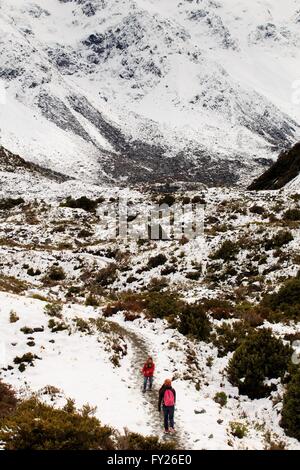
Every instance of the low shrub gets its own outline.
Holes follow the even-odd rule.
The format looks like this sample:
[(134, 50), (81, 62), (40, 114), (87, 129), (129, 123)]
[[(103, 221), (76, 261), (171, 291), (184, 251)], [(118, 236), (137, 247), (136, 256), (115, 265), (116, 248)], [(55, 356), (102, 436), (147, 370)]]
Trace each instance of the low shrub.
[(159, 205), (163, 205), (164, 204), (170, 206), (172, 206), (176, 201), (176, 197), (171, 194), (166, 194), (159, 198), (158, 203)]
[(14, 391), (12, 387), (11, 386), (6, 384), (0, 380), (0, 418), (2, 418), (9, 415), (9, 414), (13, 412), (16, 407), (17, 403), (17, 399)]
[(21, 328), (20, 331), (26, 335), (31, 334), (35, 333), (34, 332), (33, 328), (32, 328), (25, 326)]
[(222, 259), (226, 262), (228, 261), (235, 260), (238, 253), (239, 253), (240, 249), (239, 245), (236, 243), (230, 240), (225, 240), (222, 244), (220, 248), (212, 255), (212, 259)]
[(53, 333), (60, 332), (58, 331), (63, 331), (68, 329), (68, 326), (63, 322), (56, 321), (52, 318), (53, 319), (50, 319), (48, 323), (48, 327), (51, 331)]
[(262, 306), (272, 309), (273, 311), (282, 312), (286, 316), (292, 318), (299, 318), (300, 314), (300, 277), (296, 277), (288, 280), (282, 286), (277, 293), (270, 294), (264, 297), (265, 298), (261, 301)]
[(85, 196), (83, 196), (77, 199), (73, 199), (73, 198), (69, 196), (66, 200), (66, 201), (61, 204), (62, 207), (66, 207), (78, 209), (82, 209), (89, 212), (95, 211), (95, 210), (100, 202), (103, 202), (103, 199), (92, 200)]
[(24, 281), (15, 277), (11, 276), (7, 276), (2, 274), (0, 274), (0, 291), (4, 291), (11, 292), (15, 294), (20, 294), (24, 292), (28, 287), (28, 284)]
[(53, 265), (47, 270), (47, 271), (45, 276), (44, 276), (43, 280), (45, 284), (54, 284), (63, 280), (66, 278), (66, 275), (62, 267), (61, 266)]
[(157, 267), (166, 263), (167, 261), (167, 257), (163, 254), (159, 254), (157, 255), (152, 257), (148, 260), (147, 267), (150, 269)]
[(86, 297), (85, 304), (87, 306), (98, 307), (100, 304), (99, 298), (92, 294), (90, 294)]
[(103, 314), (105, 317), (109, 317), (121, 311), (127, 312), (131, 312), (140, 313), (145, 309), (145, 303), (144, 296), (141, 294), (130, 292), (121, 293), (120, 300), (113, 303), (107, 305), (103, 310)]
[(224, 322), (220, 325), (215, 327), (215, 332), (211, 334), (211, 339), (213, 344), (218, 350), (218, 356), (222, 357), (226, 356), (229, 352), (235, 351), (240, 345), (250, 331), (249, 325), (242, 321), (238, 321), (230, 324)]
[(200, 279), (201, 275), (201, 271), (190, 271), (185, 274), (186, 278), (192, 280), (196, 281)]
[(152, 317), (157, 318), (166, 318), (179, 315), (181, 313), (182, 303), (176, 293), (170, 291), (166, 291), (162, 292), (153, 291), (145, 294), (144, 301), (144, 305), (148, 314)]
[(37, 399), (33, 398), (23, 402), (16, 408), (14, 412), (2, 420), (0, 432), (0, 440), (3, 444), (5, 450), (110, 450), (115, 447), (112, 440), (113, 430), (109, 427), (101, 425), (97, 418), (91, 416), (91, 409), (85, 406), (82, 410), (77, 411), (70, 405), (64, 409), (56, 409), (50, 406), (40, 402)]
[(139, 434), (130, 432), (126, 429), (124, 436), (120, 435), (118, 437), (117, 444), (118, 450), (146, 451), (166, 451), (176, 449), (175, 443), (171, 441), (165, 442), (160, 441), (159, 437), (155, 436), (143, 436)]
[(265, 209), (261, 206), (256, 205), (252, 205), (254, 206), (250, 207), (249, 211), (254, 214), (263, 215), (265, 213)]
[(33, 366), (34, 364), (34, 360), (37, 359), (41, 359), (36, 355), (33, 354), (29, 352), (27, 354), (26, 352), (23, 356), (19, 357), (18, 356), (14, 358), (14, 364), (19, 365), (19, 368), (20, 372), (24, 372), (27, 366), (29, 365)]
[(1, 199), (0, 202), (0, 210), (9, 210), (24, 203), (25, 202), (23, 198), (8, 198), (4, 199)]
[(49, 303), (45, 305), (44, 310), (45, 314), (51, 317), (55, 317), (61, 319), (62, 319), (62, 312), (63, 308), (61, 304), (59, 303)]
[(287, 385), (287, 388), (283, 399), (282, 418), (280, 424), (284, 429), (287, 435), (296, 439), (300, 440), (300, 372), (299, 368), (295, 370), (290, 381)]
[(193, 304), (185, 304), (181, 311), (179, 324), (178, 328), (179, 332), (186, 336), (191, 336), (199, 340), (207, 341), (211, 329), (211, 325), (207, 315), (202, 305), (198, 303)]
[(217, 392), (214, 397), (214, 401), (222, 406), (226, 406), (228, 400), (227, 396), (225, 392)]
[(160, 292), (164, 290), (169, 286), (169, 282), (167, 278), (166, 277), (162, 277), (158, 278), (154, 277), (156, 278), (152, 278), (148, 285), (145, 288), (145, 290), (149, 292), (153, 292), (155, 291)]
[(205, 298), (200, 301), (204, 308), (207, 314), (208, 314), (216, 320), (227, 319), (232, 317), (233, 310), (234, 310), (230, 302), (222, 299), (207, 299)]
[(247, 395), (251, 398), (259, 398), (267, 396), (273, 388), (265, 384), (266, 379), (281, 378), (287, 370), (291, 360), (292, 352), (291, 348), (278, 339), (273, 335), (271, 330), (265, 329), (259, 329), (251, 332), (241, 343), (230, 360), (228, 366), (227, 371), (229, 380), (233, 385), (238, 387), (241, 394)]
[(289, 244), (294, 238), (291, 232), (286, 230), (282, 230), (275, 235), (271, 238), (265, 240), (265, 249), (268, 250), (272, 250), (280, 248)]
[(31, 276), (37, 276), (41, 274), (41, 271), (38, 269), (35, 270), (35, 269), (31, 267), (31, 269), (30, 267), (27, 271), (27, 274)]
[(92, 333), (91, 328), (89, 322), (84, 319), (79, 317), (75, 317), (73, 320), (75, 324), (77, 330), (83, 333), (90, 334)]
[(10, 313), (9, 319), (10, 323), (16, 323), (19, 319), (19, 317), (15, 311), (11, 310)]
[(230, 422), (230, 426), (231, 434), (235, 437), (239, 438), (240, 439), (244, 438), (247, 435), (248, 431), (247, 426), (242, 423), (236, 422)]
[(283, 215), (283, 219), (287, 221), (300, 221), (300, 209), (294, 208), (286, 211)]
[(96, 275), (96, 283), (102, 287), (106, 287), (113, 283), (117, 278), (117, 268), (116, 264), (112, 263), (110, 263), (107, 267), (100, 269)]

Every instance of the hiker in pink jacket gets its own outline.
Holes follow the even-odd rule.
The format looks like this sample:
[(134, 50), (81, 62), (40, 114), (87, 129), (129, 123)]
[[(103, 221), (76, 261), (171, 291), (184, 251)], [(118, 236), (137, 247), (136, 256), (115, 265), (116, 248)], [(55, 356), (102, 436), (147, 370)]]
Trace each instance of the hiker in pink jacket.
[(174, 424), (174, 415), (176, 399), (176, 392), (173, 387), (170, 379), (166, 379), (163, 386), (159, 389), (159, 398), (158, 409), (161, 413), (161, 405), (163, 405), (164, 423), (165, 433), (170, 433), (168, 432), (175, 433)]

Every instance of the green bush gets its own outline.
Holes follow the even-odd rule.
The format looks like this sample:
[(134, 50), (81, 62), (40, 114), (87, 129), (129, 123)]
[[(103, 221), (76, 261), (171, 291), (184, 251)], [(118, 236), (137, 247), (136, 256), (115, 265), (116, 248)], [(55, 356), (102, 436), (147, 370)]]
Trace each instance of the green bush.
[(223, 259), (224, 261), (228, 261), (236, 259), (236, 257), (240, 250), (240, 248), (238, 244), (229, 240), (225, 240), (219, 249), (213, 254), (212, 259)]
[(158, 200), (158, 204), (161, 205), (165, 204), (169, 206), (172, 206), (176, 201), (176, 197), (171, 194), (165, 194)]
[(209, 320), (202, 305), (198, 303), (193, 304), (186, 304), (183, 308), (180, 317), (180, 321), (178, 329), (181, 334), (185, 335), (189, 335), (199, 340), (203, 340), (204, 341), (208, 339), (211, 329), (211, 325)]
[(23, 327), (19, 330), (25, 334), (25, 335), (32, 334), (34, 333), (34, 329), (26, 326)]
[(191, 271), (186, 273), (186, 278), (192, 280), (196, 281), (200, 279), (201, 275), (201, 271)]
[(24, 372), (26, 369), (26, 368), (28, 365), (33, 366), (34, 364), (34, 360), (36, 359), (40, 359), (38, 356), (33, 354), (29, 352), (30, 353), (25, 353), (23, 356), (19, 357), (18, 356), (14, 358), (14, 364), (19, 365), (18, 369), (19, 369), (20, 372)]
[(17, 315), (15, 311), (11, 310), (10, 313), (9, 319), (10, 323), (14, 323), (18, 321), (19, 320), (19, 316)]
[(299, 318), (300, 314), (300, 277), (296, 277), (288, 280), (279, 290), (277, 293), (270, 294), (265, 297), (262, 302), (262, 305), (273, 310), (274, 311), (281, 312), (289, 317), (295, 318)]
[(285, 212), (283, 216), (283, 219), (287, 221), (300, 221), (300, 210), (296, 208), (292, 209), (290, 209)]
[(157, 318), (166, 318), (179, 315), (181, 311), (182, 303), (179, 299), (177, 294), (170, 291), (162, 292), (156, 291), (145, 293), (144, 301), (144, 305), (146, 309), (148, 314), (152, 317)]
[(254, 214), (263, 215), (265, 213), (265, 209), (261, 206), (256, 205), (252, 206), (249, 210), (250, 212)]
[(97, 206), (100, 202), (103, 202), (103, 199), (92, 200), (86, 197), (87, 196), (83, 196), (77, 199), (73, 199), (72, 197), (68, 197), (65, 202), (61, 204), (61, 206), (66, 207), (74, 208), (78, 209), (82, 209), (89, 212), (95, 211), (95, 210)]
[(67, 409), (56, 409), (51, 406), (44, 404), (33, 398), (21, 403), (12, 414), (1, 420), (0, 439), (4, 445), (4, 450), (110, 450), (114, 448), (112, 438), (113, 432), (111, 428), (101, 425), (97, 418), (90, 416), (91, 411), (89, 407), (85, 407), (81, 411), (77, 411), (71, 406)]
[(248, 431), (247, 427), (243, 423), (235, 422), (230, 422), (230, 425), (231, 433), (233, 436), (238, 438), (241, 439), (247, 435)]
[(147, 285), (145, 289), (149, 292), (151, 292), (155, 291), (160, 292), (167, 288), (169, 286), (169, 282), (167, 278), (165, 277), (162, 277), (158, 278), (152, 278), (148, 285)]
[(31, 276), (37, 276), (41, 274), (41, 271), (39, 269), (33, 270), (35, 269), (31, 267), (27, 270), (27, 274)]
[(171, 441), (167, 442), (161, 442), (157, 436), (143, 436), (139, 434), (135, 433), (129, 432), (125, 430), (125, 436), (119, 436), (117, 446), (119, 450), (147, 451), (166, 451), (176, 449), (175, 443)]
[(49, 303), (45, 305), (44, 310), (45, 314), (51, 317), (55, 317), (61, 319), (62, 317), (62, 312), (63, 308), (61, 304), (57, 303), (53, 303), (51, 304)]
[(90, 323), (82, 318), (78, 317), (75, 317), (73, 320), (76, 326), (76, 329), (82, 333), (91, 334), (91, 328)]
[(29, 352), (30, 353), (25, 353), (23, 356), (19, 357), (15, 357), (13, 362), (16, 364), (26, 363), (31, 364), (33, 364), (35, 358), (36, 360), (37, 356), (36, 356)]
[(45, 277), (44, 275), (43, 281), (46, 283), (50, 283), (50, 284), (58, 282), (64, 280), (66, 277), (66, 275), (62, 267), (54, 265), (52, 265), (47, 271)]
[(232, 324), (228, 324), (224, 322), (220, 325), (216, 327), (215, 332), (211, 336), (212, 344), (217, 347), (218, 351), (218, 356), (222, 357), (226, 356), (229, 352), (235, 351), (240, 345), (247, 335), (251, 330), (249, 326), (245, 322), (241, 321), (237, 321)]
[(96, 276), (96, 283), (102, 287), (106, 287), (113, 283), (117, 278), (117, 267), (114, 263), (110, 263), (108, 266), (99, 270)]
[(73, 400), (69, 400), (64, 408), (58, 409), (43, 403), (34, 397), (18, 404), (11, 389), (0, 381), (0, 441), (5, 450), (116, 450), (157, 450), (166, 451), (175, 449), (174, 441), (161, 442), (157, 436), (144, 436), (125, 430), (125, 434), (118, 433), (108, 426), (103, 426), (97, 418), (93, 416), (95, 410), (86, 404), (81, 410), (76, 410)]
[(52, 318), (51, 318), (48, 323), (48, 327), (51, 331), (53, 333), (66, 330), (68, 329), (68, 326), (63, 322), (56, 321)]
[(148, 260), (147, 267), (150, 269), (157, 267), (166, 263), (167, 259), (167, 257), (163, 254), (159, 254), (157, 255), (152, 257)]
[(17, 399), (14, 391), (11, 386), (4, 383), (0, 380), (0, 419), (8, 415), (13, 412), (17, 404)]
[(14, 198), (9, 198), (5, 199), (1, 199), (0, 202), (0, 210), (9, 210), (15, 207), (24, 203), (25, 202), (24, 199), (20, 198), (12, 199)]
[(216, 298), (212, 299), (203, 298), (205, 299), (201, 299), (201, 303), (203, 306), (206, 312), (207, 313), (215, 319), (219, 320), (222, 319), (227, 319), (232, 317), (233, 309), (231, 303), (225, 300)]
[(265, 249), (268, 250), (272, 250), (283, 247), (284, 246), (288, 244), (294, 239), (292, 233), (289, 231), (282, 230), (275, 235), (271, 238), (266, 240), (265, 243)]
[(222, 406), (226, 406), (228, 398), (225, 392), (217, 392), (214, 397), (214, 401)]
[(299, 369), (294, 372), (290, 381), (287, 386), (286, 392), (283, 399), (282, 418), (280, 424), (285, 430), (285, 431), (288, 436), (296, 438), (300, 441), (300, 371)]
[(288, 368), (292, 353), (291, 348), (283, 344), (281, 340), (273, 336), (271, 330), (263, 329), (254, 331), (247, 336), (236, 350), (228, 365), (227, 371), (229, 380), (233, 385), (238, 387), (241, 394), (247, 395), (251, 398), (259, 398), (267, 396), (272, 389), (264, 383), (266, 379), (269, 379), (282, 377)]
[(93, 294), (89, 294), (86, 298), (85, 301), (85, 305), (87, 306), (98, 307), (100, 305), (100, 301), (99, 301), (98, 297), (94, 296)]

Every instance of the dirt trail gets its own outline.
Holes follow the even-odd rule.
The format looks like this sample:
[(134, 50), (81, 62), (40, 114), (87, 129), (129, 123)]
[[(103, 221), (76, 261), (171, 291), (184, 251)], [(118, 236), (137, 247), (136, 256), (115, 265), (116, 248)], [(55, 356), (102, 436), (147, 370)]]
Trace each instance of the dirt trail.
[(143, 379), (140, 371), (147, 357), (152, 355), (152, 354), (145, 340), (134, 332), (127, 329), (117, 323), (113, 322), (118, 328), (121, 334), (129, 340), (133, 349), (134, 355), (134, 362), (132, 365), (132, 369), (134, 372), (134, 386), (141, 391), (141, 398), (145, 405), (149, 404), (150, 412), (150, 416), (147, 424), (151, 426), (154, 434), (164, 439), (175, 442), (176, 449), (184, 449), (185, 447), (184, 441), (179, 430), (180, 426), (176, 425), (178, 422), (176, 414), (175, 415), (176, 434), (168, 436), (165, 436), (163, 432), (163, 416), (158, 411), (158, 388), (154, 385), (152, 392), (148, 391), (143, 395), (142, 389)]

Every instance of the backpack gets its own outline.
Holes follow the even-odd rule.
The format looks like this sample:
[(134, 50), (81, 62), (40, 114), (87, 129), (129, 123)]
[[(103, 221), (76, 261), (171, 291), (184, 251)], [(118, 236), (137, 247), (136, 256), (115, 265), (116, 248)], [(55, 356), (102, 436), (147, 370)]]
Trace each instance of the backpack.
[(174, 394), (172, 390), (171, 389), (167, 389), (164, 394), (164, 405), (167, 406), (174, 406), (175, 404)]

